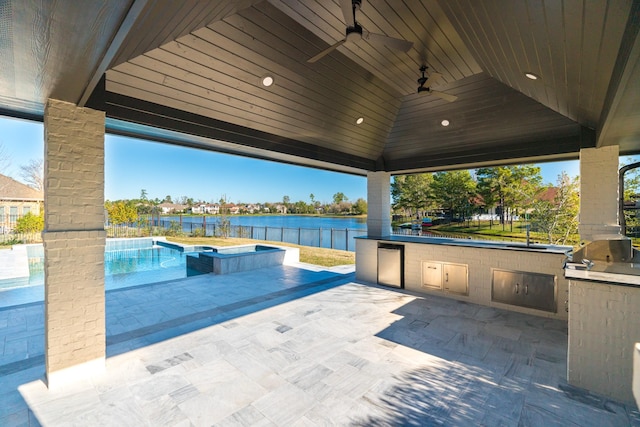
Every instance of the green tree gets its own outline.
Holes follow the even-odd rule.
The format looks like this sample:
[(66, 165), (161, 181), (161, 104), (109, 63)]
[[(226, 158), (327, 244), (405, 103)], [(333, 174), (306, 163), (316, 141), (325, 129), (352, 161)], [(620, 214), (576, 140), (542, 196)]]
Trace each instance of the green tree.
[[(628, 206), (635, 206), (640, 199), (640, 168), (627, 170), (624, 176), (624, 204)], [(640, 218), (637, 210), (624, 210), (626, 232), (637, 230), (640, 225)], [(633, 163), (633, 158), (626, 158), (625, 161), (621, 162), (621, 167)]]
[(514, 166), (505, 166), (486, 168), (481, 168), (476, 171), (478, 193), (483, 197), (485, 205), (489, 207), (501, 206), (501, 221), (504, 230), (507, 213), (513, 213), (516, 208), (525, 208), (531, 205), (535, 199), (535, 195), (540, 191), (542, 179), (540, 172), (540, 168), (532, 165), (518, 165)]
[(148, 199), (148, 194), (145, 188), (141, 190), (140, 199), (142, 201), (147, 201)]
[(338, 192), (333, 195), (333, 203), (339, 205), (346, 201), (348, 201), (348, 197), (343, 193), (342, 192)]
[(358, 198), (355, 202), (352, 207), (353, 213), (357, 215), (363, 215), (367, 213), (368, 207), (366, 200), (362, 198)]
[(468, 170), (461, 170), (457, 171), (439, 172), (433, 175), (433, 179), (430, 185), (433, 197), (440, 207), (450, 211), (452, 216), (466, 216), (469, 212), (471, 200), (475, 194), (476, 188), (476, 184)]
[(231, 223), (229, 217), (228, 219), (229, 209), (226, 194), (220, 198), (219, 203), (220, 204), (219, 217), (217, 221), (216, 230), (216, 236), (226, 238), (230, 236), (231, 232)]
[(136, 206), (134, 205), (132, 201), (118, 201), (114, 202), (109, 202), (105, 203), (105, 207), (107, 210), (109, 221), (113, 224), (122, 224), (131, 223), (136, 221), (138, 217)]
[(572, 179), (564, 172), (558, 176), (554, 200), (538, 200), (533, 203), (533, 209), (530, 217), (532, 230), (546, 234), (548, 243), (553, 244), (566, 244), (571, 242), (571, 238), (577, 235), (579, 222), (578, 218), (579, 212), (579, 180), (577, 177)]
[(284, 195), (282, 200), (285, 208), (285, 215), (289, 210), (290, 198), (288, 195)]
[(394, 176), (391, 186), (391, 192), (394, 210), (403, 210), (407, 216), (413, 216), (421, 211), (427, 211), (433, 209), (435, 206), (431, 192), (430, 185), (433, 179), (433, 175), (428, 172), (423, 174), (401, 175)]
[(44, 213), (42, 209), (39, 215), (35, 215), (30, 212), (17, 219), (16, 224), (13, 231), (17, 233), (33, 233), (42, 231), (44, 228)]
[(168, 195), (164, 198), (163, 202), (168, 203), (173, 203), (172, 198), (170, 195)]
[(301, 200), (295, 203), (294, 206), (295, 213), (309, 213), (311, 210), (309, 205), (305, 202)]

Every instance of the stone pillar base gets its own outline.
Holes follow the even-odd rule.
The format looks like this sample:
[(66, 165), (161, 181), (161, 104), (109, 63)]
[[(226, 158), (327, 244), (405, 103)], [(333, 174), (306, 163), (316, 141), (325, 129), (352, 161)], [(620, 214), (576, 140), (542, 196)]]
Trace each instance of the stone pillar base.
[(105, 230), (84, 231), (42, 232), (45, 258), (45, 342), (47, 379), (53, 373), (73, 366), (105, 357), (106, 346), (104, 268), (104, 253), (106, 234)]
[(105, 357), (101, 357), (96, 359), (56, 371), (52, 372), (47, 372), (46, 377), (46, 384), (49, 390), (55, 390), (84, 379), (101, 374), (106, 370)]

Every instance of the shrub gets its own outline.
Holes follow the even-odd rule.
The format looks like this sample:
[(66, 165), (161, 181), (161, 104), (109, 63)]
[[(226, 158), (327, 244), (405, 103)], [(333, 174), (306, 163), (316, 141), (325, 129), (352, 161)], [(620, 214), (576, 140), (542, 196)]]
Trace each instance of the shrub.
[(230, 221), (227, 217), (223, 215), (218, 220), (215, 229), (215, 233), (216, 237), (227, 238), (230, 236), (231, 230), (231, 225)]
[(171, 221), (170, 224), (169, 228), (165, 230), (165, 235), (167, 236), (171, 236), (175, 237), (178, 236), (182, 236), (185, 234), (184, 233), (181, 226), (179, 222), (175, 221)]
[(43, 212), (39, 215), (35, 215), (30, 212), (21, 217), (16, 221), (16, 225), (13, 230), (16, 233), (34, 233), (42, 231), (44, 228), (44, 219)]
[(190, 234), (191, 237), (206, 237), (206, 233), (204, 228), (202, 226), (201, 228), (197, 228), (193, 230), (192, 231)]

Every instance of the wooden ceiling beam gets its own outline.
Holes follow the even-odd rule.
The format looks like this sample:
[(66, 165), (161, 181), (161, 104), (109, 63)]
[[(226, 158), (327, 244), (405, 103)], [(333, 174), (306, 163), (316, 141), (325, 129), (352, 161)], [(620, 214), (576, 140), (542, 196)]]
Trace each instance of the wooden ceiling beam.
[(109, 44), (102, 57), (94, 70), (90, 79), (86, 85), (81, 96), (77, 102), (77, 106), (84, 107), (96, 87), (96, 86), (107, 70), (113, 60), (120, 49), (122, 44), (138, 19), (148, 5), (148, 0), (134, 0)]

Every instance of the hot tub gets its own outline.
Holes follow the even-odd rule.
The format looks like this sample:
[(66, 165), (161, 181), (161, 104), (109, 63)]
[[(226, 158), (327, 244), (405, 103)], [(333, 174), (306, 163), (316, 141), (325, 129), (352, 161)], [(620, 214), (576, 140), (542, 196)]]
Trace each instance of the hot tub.
[(286, 250), (278, 247), (265, 245), (240, 245), (242, 246), (215, 247), (200, 253), (187, 255), (187, 276), (207, 273), (226, 274), (279, 265), (283, 264), (285, 257)]

